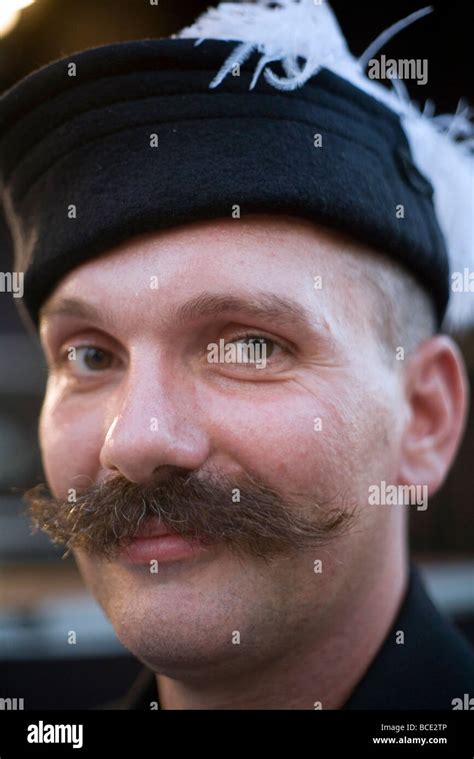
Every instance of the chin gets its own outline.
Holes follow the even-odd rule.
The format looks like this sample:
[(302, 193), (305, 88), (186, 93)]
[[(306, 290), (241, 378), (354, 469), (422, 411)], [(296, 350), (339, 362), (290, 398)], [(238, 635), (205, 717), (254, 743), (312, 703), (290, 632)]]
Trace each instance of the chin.
[(206, 563), (190, 562), (160, 568), (158, 575), (153, 575), (144, 567), (130, 567), (117, 562), (107, 562), (76, 552), (75, 556), (83, 578), (110, 621), (120, 641), (131, 653), (156, 672), (177, 676), (181, 673), (189, 675), (203, 667), (232, 668), (239, 660), (242, 667), (242, 654), (251, 659), (266, 649), (272, 637), (272, 631), (267, 625), (273, 617), (264, 601), (273, 597), (268, 577), (261, 576), (250, 562), (244, 565), (225, 551)]

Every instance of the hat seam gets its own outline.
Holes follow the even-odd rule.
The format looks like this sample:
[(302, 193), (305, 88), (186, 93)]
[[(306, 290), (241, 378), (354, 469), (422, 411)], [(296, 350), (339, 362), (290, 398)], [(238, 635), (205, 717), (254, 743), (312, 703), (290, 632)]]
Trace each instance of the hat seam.
[[(156, 124), (156, 120), (147, 121), (140, 124), (134, 123), (107, 132), (102, 135), (78, 143), (60, 155), (38, 174), (33, 178), (28, 178), (28, 187), (20, 193), (19, 197), (15, 196), (15, 203), (23, 202), (37, 183), (46, 174), (58, 163), (64, 158), (83, 147), (106, 139), (110, 136), (152, 124)], [(335, 130), (332, 128), (325, 131), (351, 144), (355, 144), (359, 148), (363, 148), (378, 160), (386, 158), (383, 151), (377, 151), (375, 147), (356, 140), (351, 136)], [(260, 120), (273, 122), (278, 121), (289, 123), (303, 124), (311, 128), (324, 128), (313, 121), (307, 123), (306, 120), (283, 117), (252, 116), (246, 115), (240, 118), (254, 121)], [(228, 120), (237, 121), (238, 117), (221, 115), (210, 118), (206, 116), (200, 117), (193, 116), (188, 119), (171, 119), (167, 121), (161, 121), (160, 124), (185, 123), (197, 121), (213, 121)], [(5, 186), (14, 172), (11, 172), (4, 181)], [(381, 162), (385, 165), (385, 159)], [(37, 143), (35, 147), (41, 144)]]
[[(326, 66), (322, 67), (306, 82), (304, 86), (290, 92), (282, 90), (276, 92), (273, 87), (260, 79), (252, 92), (263, 94), (270, 94), (311, 103), (315, 101), (301, 96), (311, 89), (323, 90), (327, 93), (334, 96), (334, 92), (323, 79), (316, 84), (314, 80), (323, 74), (337, 80), (340, 86), (345, 90), (344, 99), (359, 107), (363, 116), (369, 107), (371, 115), (395, 122), (399, 122), (398, 115), (381, 102)], [(121, 71), (116, 74), (113, 70), (106, 75), (95, 78), (85, 76), (86, 79), (54, 92), (53, 96), (48, 98), (48, 104), (67, 92), (73, 92), (83, 87), (108, 80), (118, 79), (124, 76), (137, 75), (145, 73), (160, 73), (165, 72), (181, 74), (209, 73), (215, 77), (215, 67), (210, 65), (209, 67), (170, 68), (166, 67), (159, 69), (134, 69), (127, 71)], [(52, 62), (36, 72), (31, 73), (0, 96), (0, 113), (3, 106), (9, 99), (13, 98), (21, 103), (23, 96), (22, 89), (33, 82), (38, 82), (47, 71), (50, 76), (54, 68), (58, 69), (76, 61), (72, 56)], [(23, 111), (20, 115), (11, 117), (12, 127), (8, 126), (7, 136), (16, 122), (20, 121), (26, 115), (33, 112), (44, 104), (43, 97), (33, 106), (33, 110)], [(253, 73), (250, 62), (246, 61), (242, 66), (245, 79), (251, 80)], [(218, 93), (224, 92), (228, 84), (225, 80), (220, 85)], [(228, 89), (233, 94), (248, 94), (249, 90), (242, 92)], [(0, 141), (5, 138), (0, 128)], [(261, 86), (269, 89), (268, 93), (263, 92)], [(79, 51), (79, 53), (86, 53), (89, 51)], [(161, 57), (156, 55), (159, 63)], [(337, 92), (337, 98), (342, 97)], [(364, 101), (361, 109), (361, 101)]]
[[(283, 98), (291, 102), (295, 100), (335, 114), (350, 118), (354, 115), (347, 110), (337, 106), (342, 105), (339, 94), (337, 95), (338, 101), (330, 106), (319, 102), (317, 97), (311, 98), (301, 96), (303, 91), (299, 89), (298, 94), (288, 93), (281, 91), (276, 94), (270, 91), (266, 92), (258, 90), (226, 90), (222, 86), (216, 96), (226, 95), (239, 96), (258, 95), (258, 98), (271, 98), (271, 102), (275, 102), (275, 98)], [(78, 111), (73, 117), (64, 119), (55, 126), (53, 131), (72, 121), (77, 117), (112, 106), (122, 103), (150, 99), (154, 97), (165, 98), (192, 95), (214, 95), (207, 87), (201, 90), (191, 89), (187, 92), (157, 93), (152, 95), (134, 96), (108, 101), (104, 106)], [(12, 132), (17, 129), (20, 122), (32, 115), (46, 104), (43, 101), (14, 122), (4, 134), (0, 133), (0, 144), (7, 143)], [(355, 93), (351, 93), (349, 99), (351, 103), (359, 108), (358, 116), (367, 128), (376, 132), (373, 125), (373, 119), (368, 117), (365, 111), (356, 100)], [(374, 113), (377, 117), (378, 121), (391, 122), (390, 127), (402, 128), (398, 117), (393, 113), (394, 118), (387, 119), (386, 116), (391, 116), (389, 112), (382, 112), (374, 109)], [(56, 99), (67, 93), (75, 94), (79, 87), (86, 87), (92, 82), (87, 82), (68, 89), (63, 90), (52, 98), (47, 99), (47, 109), (49, 109)], [(324, 84), (313, 88), (316, 96), (321, 90), (334, 99), (334, 92)], [(93, 80), (93, 83), (98, 83), (115, 78), (111, 76)], [(314, 86), (311, 79), (306, 88), (307, 92)], [(40, 142), (29, 144), (25, 151), (29, 150)], [(24, 151), (16, 161), (21, 162), (26, 154)], [(6, 182), (11, 175), (12, 171), (5, 178)], [(152, 69), (143, 73), (153, 73)], [(368, 100), (373, 99), (363, 93)], [(0, 114), (2, 104), (0, 99)], [(45, 134), (52, 134), (49, 130)], [(385, 128), (388, 123), (384, 123)]]

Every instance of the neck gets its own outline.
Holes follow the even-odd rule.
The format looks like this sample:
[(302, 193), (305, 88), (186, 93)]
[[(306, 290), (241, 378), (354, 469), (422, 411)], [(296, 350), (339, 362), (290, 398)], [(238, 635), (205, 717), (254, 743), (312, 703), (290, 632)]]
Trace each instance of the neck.
[(331, 618), (331, 623), (320, 637), (310, 635), (296, 646), (241, 673), (203, 673), (201, 678), (188, 681), (156, 675), (161, 709), (247, 709), (340, 709), (363, 676), (385, 638), (395, 618), (406, 589), (407, 579), (407, 564), (404, 550), (392, 561), (388, 561), (374, 574), (369, 572), (366, 581), (341, 604), (340, 613)]

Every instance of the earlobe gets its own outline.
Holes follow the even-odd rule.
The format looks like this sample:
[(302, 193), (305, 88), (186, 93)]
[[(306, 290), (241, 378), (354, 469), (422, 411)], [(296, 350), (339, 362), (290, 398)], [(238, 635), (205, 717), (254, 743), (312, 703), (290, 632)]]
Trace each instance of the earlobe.
[(461, 442), (466, 422), (468, 402), (468, 385), (463, 358), (455, 342), (446, 335), (436, 335), (422, 344), (414, 353), (407, 364), (405, 372), (405, 394), (410, 411), (401, 445), (399, 484), (427, 484), (430, 495), (434, 494), (444, 482)]

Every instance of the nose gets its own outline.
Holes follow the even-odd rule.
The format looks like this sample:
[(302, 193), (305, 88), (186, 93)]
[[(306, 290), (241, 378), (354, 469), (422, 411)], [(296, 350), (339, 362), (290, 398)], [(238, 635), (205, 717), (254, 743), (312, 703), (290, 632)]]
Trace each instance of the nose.
[(198, 470), (209, 456), (209, 439), (197, 412), (192, 385), (188, 382), (177, 381), (175, 372), (168, 370), (157, 360), (151, 360), (149, 354), (129, 370), (126, 382), (111, 398), (109, 412), (110, 424), (106, 425), (107, 430), (100, 454), (100, 462), (103, 469), (118, 472), (131, 482), (142, 484), (151, 479), (174, 470)]

